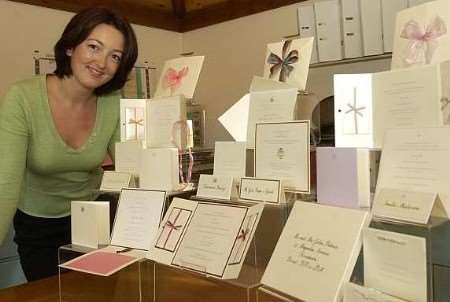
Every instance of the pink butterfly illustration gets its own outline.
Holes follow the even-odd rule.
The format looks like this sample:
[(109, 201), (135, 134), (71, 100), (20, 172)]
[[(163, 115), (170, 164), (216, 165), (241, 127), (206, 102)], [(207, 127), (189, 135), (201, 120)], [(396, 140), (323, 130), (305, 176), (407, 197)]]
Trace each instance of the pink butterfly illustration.
[(162, 87), (165, 89), (170, 88), (171, 94), (182, 85), (183, 80), (187, 75), (189, 71), (189, 68), (190, 67), (186, 66), (184, 67), (178, 71), (172, 68), (168, 68), (165, 73), (163, 79)]

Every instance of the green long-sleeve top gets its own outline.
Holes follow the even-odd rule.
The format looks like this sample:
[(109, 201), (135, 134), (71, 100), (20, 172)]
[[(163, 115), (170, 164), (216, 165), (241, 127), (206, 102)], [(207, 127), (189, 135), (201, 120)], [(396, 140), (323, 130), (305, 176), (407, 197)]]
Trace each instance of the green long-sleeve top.
[(90, 136), (84, 145), (77, 150), (67, 145), (59, 134), (53, 120), (48, 101), (46, 81), (46, 76), (38, 76), (17, 83), (12, 86), (0, 102), (0, 244), (2, 243), (10, 226), (15, 212), (17, 208), (30, 215), (41, 217), (62, 217), (70, 215), (70, 201), (75, 200), (90, 200), (95, 197), (100, 184), (102, 173), (101, 165), (108, 151), (113, 156), (115, 142), (119, 140), (120, 134), (119, 114), (120, 110), (119, 95), (115, 94), (99, 97), (97, 101), (97, 109), (95, 126)]

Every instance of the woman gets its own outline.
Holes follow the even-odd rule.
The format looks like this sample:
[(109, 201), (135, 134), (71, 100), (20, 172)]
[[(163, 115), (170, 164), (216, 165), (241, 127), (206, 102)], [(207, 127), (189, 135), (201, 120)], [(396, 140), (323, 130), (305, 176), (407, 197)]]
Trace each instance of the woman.
[(102, 173), (101, 164), (107, 153), (114, 156), (114, 145), (120, 136), (119, 113), (119, 89), (123, 87), (136, 60), (138, 51), (135, 34), (127, 20), (104, 8), (89, 8), (75, 15), (68, 24), (54, 49), (57, 68), (53, 75), (40, 76), (14, 84), (9, 90), (0, 105), (0, 244), (4, 239), (13, 217), (20, 259), (26, 278), (30, 281), (46, 277), (57, 273), (57, 251), (59, 246), (70, 243), (70, 200), (95, 200)]

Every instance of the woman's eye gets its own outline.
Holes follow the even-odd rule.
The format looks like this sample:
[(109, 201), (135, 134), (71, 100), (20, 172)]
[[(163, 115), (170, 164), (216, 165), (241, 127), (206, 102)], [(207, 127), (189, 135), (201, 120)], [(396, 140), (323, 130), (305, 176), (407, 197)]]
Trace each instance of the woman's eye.
[(93, 44), (88, 44), (88, 48), (92, 51), (97, 51), (99, 48), (97, 45)]
[(119, 55), (114, 54), (113, 53), (112, 58), (115, 63), (120, 63), (121, 59), (121, 56)]

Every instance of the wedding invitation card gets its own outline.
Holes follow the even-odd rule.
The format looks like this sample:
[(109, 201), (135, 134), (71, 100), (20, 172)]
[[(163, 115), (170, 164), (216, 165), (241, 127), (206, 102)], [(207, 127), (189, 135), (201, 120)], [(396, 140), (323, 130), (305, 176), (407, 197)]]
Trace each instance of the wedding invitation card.
[(146, 99), (120, 99), (120, 112), (121, 134), (121, 142), (138, 140), (142, 141), (145, 140), (146, 136), (145, 132), (146, 110)]

